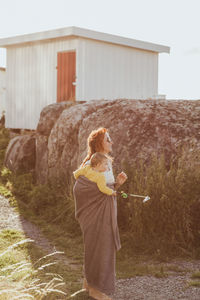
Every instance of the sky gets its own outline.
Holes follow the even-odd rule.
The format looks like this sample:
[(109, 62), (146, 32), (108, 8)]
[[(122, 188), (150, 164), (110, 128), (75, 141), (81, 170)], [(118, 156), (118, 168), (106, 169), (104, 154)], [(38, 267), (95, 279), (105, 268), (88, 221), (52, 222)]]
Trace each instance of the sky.
[[(199, 15), (200, 9), (200, 0), (0, 0), (0, 38), (38, 32), (71, 26), (75, 26), (98, 31), (122, 36), (168, 46), (170, 47), (170, 54), (164, 53), (159, 54), (159, 70), (158, 93), (166, 96), (167, 99), (185, 99), (192, 100), (200, 99), (200, 19)], [(6, 57), (4, 49), (0, 49), (0, 67), (6, 66)]]

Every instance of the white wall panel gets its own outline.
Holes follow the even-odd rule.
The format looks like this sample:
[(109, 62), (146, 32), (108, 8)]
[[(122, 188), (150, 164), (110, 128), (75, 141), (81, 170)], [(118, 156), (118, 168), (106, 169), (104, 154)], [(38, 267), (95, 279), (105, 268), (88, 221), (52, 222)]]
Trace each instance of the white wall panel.
[(121, 46), (79, 38), (79, 52), (82, 62), (81, 70), (79, 73), (79, 94), (77, 98), (78, 100), (107, 99), (117, 99), (121, 98), (134, 99), (139, 99), (149, 98), (157, 95), (158, 69), (158, 54), (154, 52), (138, 50), (128, 47)]
[(72, 50), (76, 49), (77, 40), (70, 38), (68, 39), (64, 39), (41, 42), (41, 43), (26, 44), (18, 46), (11, 46), (7, 48), (7, 93), (6, 100), (7, 98), (6, 115), (6, 127), (11, 128), (18, 128), (35, 129), (38, 123), (41, 110), (48, 104), (56, 103), (57, 91), (57, 52)]

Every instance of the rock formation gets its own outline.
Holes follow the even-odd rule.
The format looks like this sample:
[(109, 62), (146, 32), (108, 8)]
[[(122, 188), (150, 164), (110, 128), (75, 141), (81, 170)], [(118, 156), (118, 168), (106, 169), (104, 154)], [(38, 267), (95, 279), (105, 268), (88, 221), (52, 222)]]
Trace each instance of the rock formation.
[(48, 140), (51, 133), (53, 127), (56, 126), (56, 122), (63, 111), (63, 110), (67, 109), (73, 105), (74, 105), (74, 102), (60, 102), (62, 103), (58, 103), (50, 105), (49, 105), (43, 109), (40, 115), (40, 119), (36, 130), (36, 157), (35, 172), (37, 180), (38, 183), (42, 183), (42, 184), (47, 182), (49, 170), (48, 163), (48, 151), (49, 147), (48, 146)]
[(123, 99), (108, 101), (103, 100), (80, 103), (69, 103), (53, 104), (47, 107), (42, 111), (39, 123), (36, 132), (36, 159), (35, 170), (38, 183), (45, 183), (48, 178), (59, 177), (66, 181), (67, 175), (77, 168), (86, 154), (86, 143), (88, 135), (92, 130), (102, 126), (108, 128), (114, 144), (113, 146), (114, 168), (119, 171), (123, 160), (126, 159), (130, 162), (141, 159), (148, 160), (153, 151), (159, 154), (164, 152), (167, 159), (176, 152), (178, 145), (185, 143), (192, 140), (196, 143), (200, 145), (200, 101), (179, 100), (175, 101), (159, 100), (130, 100)]
[(5, 158), (4, 163), (6, 167), (15, 172), (18, 171), (26, 172), (28, 171), (32, 171), (35, 169), (36, 155), (36, 151), (35, 138), (34, 134), (30, 134), (32, 135), (15, 136), (17, 137), (12, 138), (6, 150)]

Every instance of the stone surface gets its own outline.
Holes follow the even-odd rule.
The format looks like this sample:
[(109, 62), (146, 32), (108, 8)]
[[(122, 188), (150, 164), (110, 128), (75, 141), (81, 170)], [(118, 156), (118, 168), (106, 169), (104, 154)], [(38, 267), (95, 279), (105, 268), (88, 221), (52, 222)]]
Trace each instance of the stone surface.
[[(7, 150), (6, 165), (10, 168), (16, 169), (20, 163), (34, 166), (38, 183), (45, 183), (48, 179), (57, 177), (61, 178), (65, 181), (79, 165), (86, 155), (87, 147), (87, 137), (92, 130), (102, 126), (108, 128), (113, 142), (113, 151), (111, 154), (114, 158), (114, 169), (120, 172), (123, 160), (127, 160), (131, 163), (142, 158), (147, 162), (151, 154), (155, 152), (159, 154), (164, 153), (167, 159), (176, 153), (178, 146), (192, 141), (196, 144), (200, 145), (200, 101), (180, 100), (175, 101), (171, 100), (132, 100), (120, 99), (118, 100), (109, 100), (91, 101), (82, 103), (74, 102), (58, 103), (50, 105), (44, 108), (41, 114), (35, 136), (36, 140), (36, 147), (35, 151), (33, 139), (31, 148), (25, 147), (26, 143), (30, 143), (29, 138), (22, 138), (12, 139)], [(36, 158), (35, 165), (34, 164), (35, 154)], [(21, 146), (24, 150), (20, 150)]]
[[(39, 182), (45, 182), (48, 178), (59, 177), (65, 180), (72, 171), (77, 168), (86, 154), (86, 143), (88, 135), (92, 130), (102, 126), (108, 128), (114, 144), (113, 146), (114, 168), (120, 171), (122, 160), (127, 159), (131, 162), (142, 158), (147, 161), (153, 152), (160, 154), (164, 152), (167, 158), (177, 151), (179, 145), (188, 142), (192, 140), (196, 143), (200, 143), (200, 101), (165, 101), (143, 100), (124, 100), (119, 100), (107, 101), (103, 100), (99, 101), (92, 101), (81, 104), (77, 104), (62, 111), (59, 117), (52, 128), (46, 143), (46, 150), (44, 143), (37, 139), (37, 147), (43, 147), (44, 158), (37, 150), (37, 170), (36, 174)], [(40, 170), (49, 170), (41, 177), (39, 174)], [(40, 131), (36, 134), (40, 135)]]
[(68, 108), (73, 105), (74, 105), (74, 102), (67, 101), (69, 102), (63, 102), (52, 104), (47, 106), (41, 111), (40, 118), (37, 128), (37, 132), (42, 135), (47, 136), (49, 136), (50, 132), (56, 121), (64, 109)]
[(8, 146), (6, 151), (4, 163), (6, 167), (15, 172), (19, 170), (26, 172), (27, 172), (31, 171), (35, 169), (36, 156), (35, 149), (35, 135), (33, 134), (29, 134), (31, 135), (27, 135), (17, 136), (11, 139)]

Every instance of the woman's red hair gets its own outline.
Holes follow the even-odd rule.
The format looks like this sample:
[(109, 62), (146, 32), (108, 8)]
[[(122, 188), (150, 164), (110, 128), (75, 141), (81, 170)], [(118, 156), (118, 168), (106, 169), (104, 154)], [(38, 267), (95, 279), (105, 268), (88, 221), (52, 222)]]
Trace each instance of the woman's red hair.
[(103, 143), (104, 138), (105, 134), (108, 130), (105, 128), (101, 127), (96, 130), (93, 130), (90, 134), (87, 140), (87, 155), (83, 161), (82, 163), (82, 167), (84, 165), (86, 161), (90, 160), (91, 157), (94, 153), (99, 152), (104, 152)]

